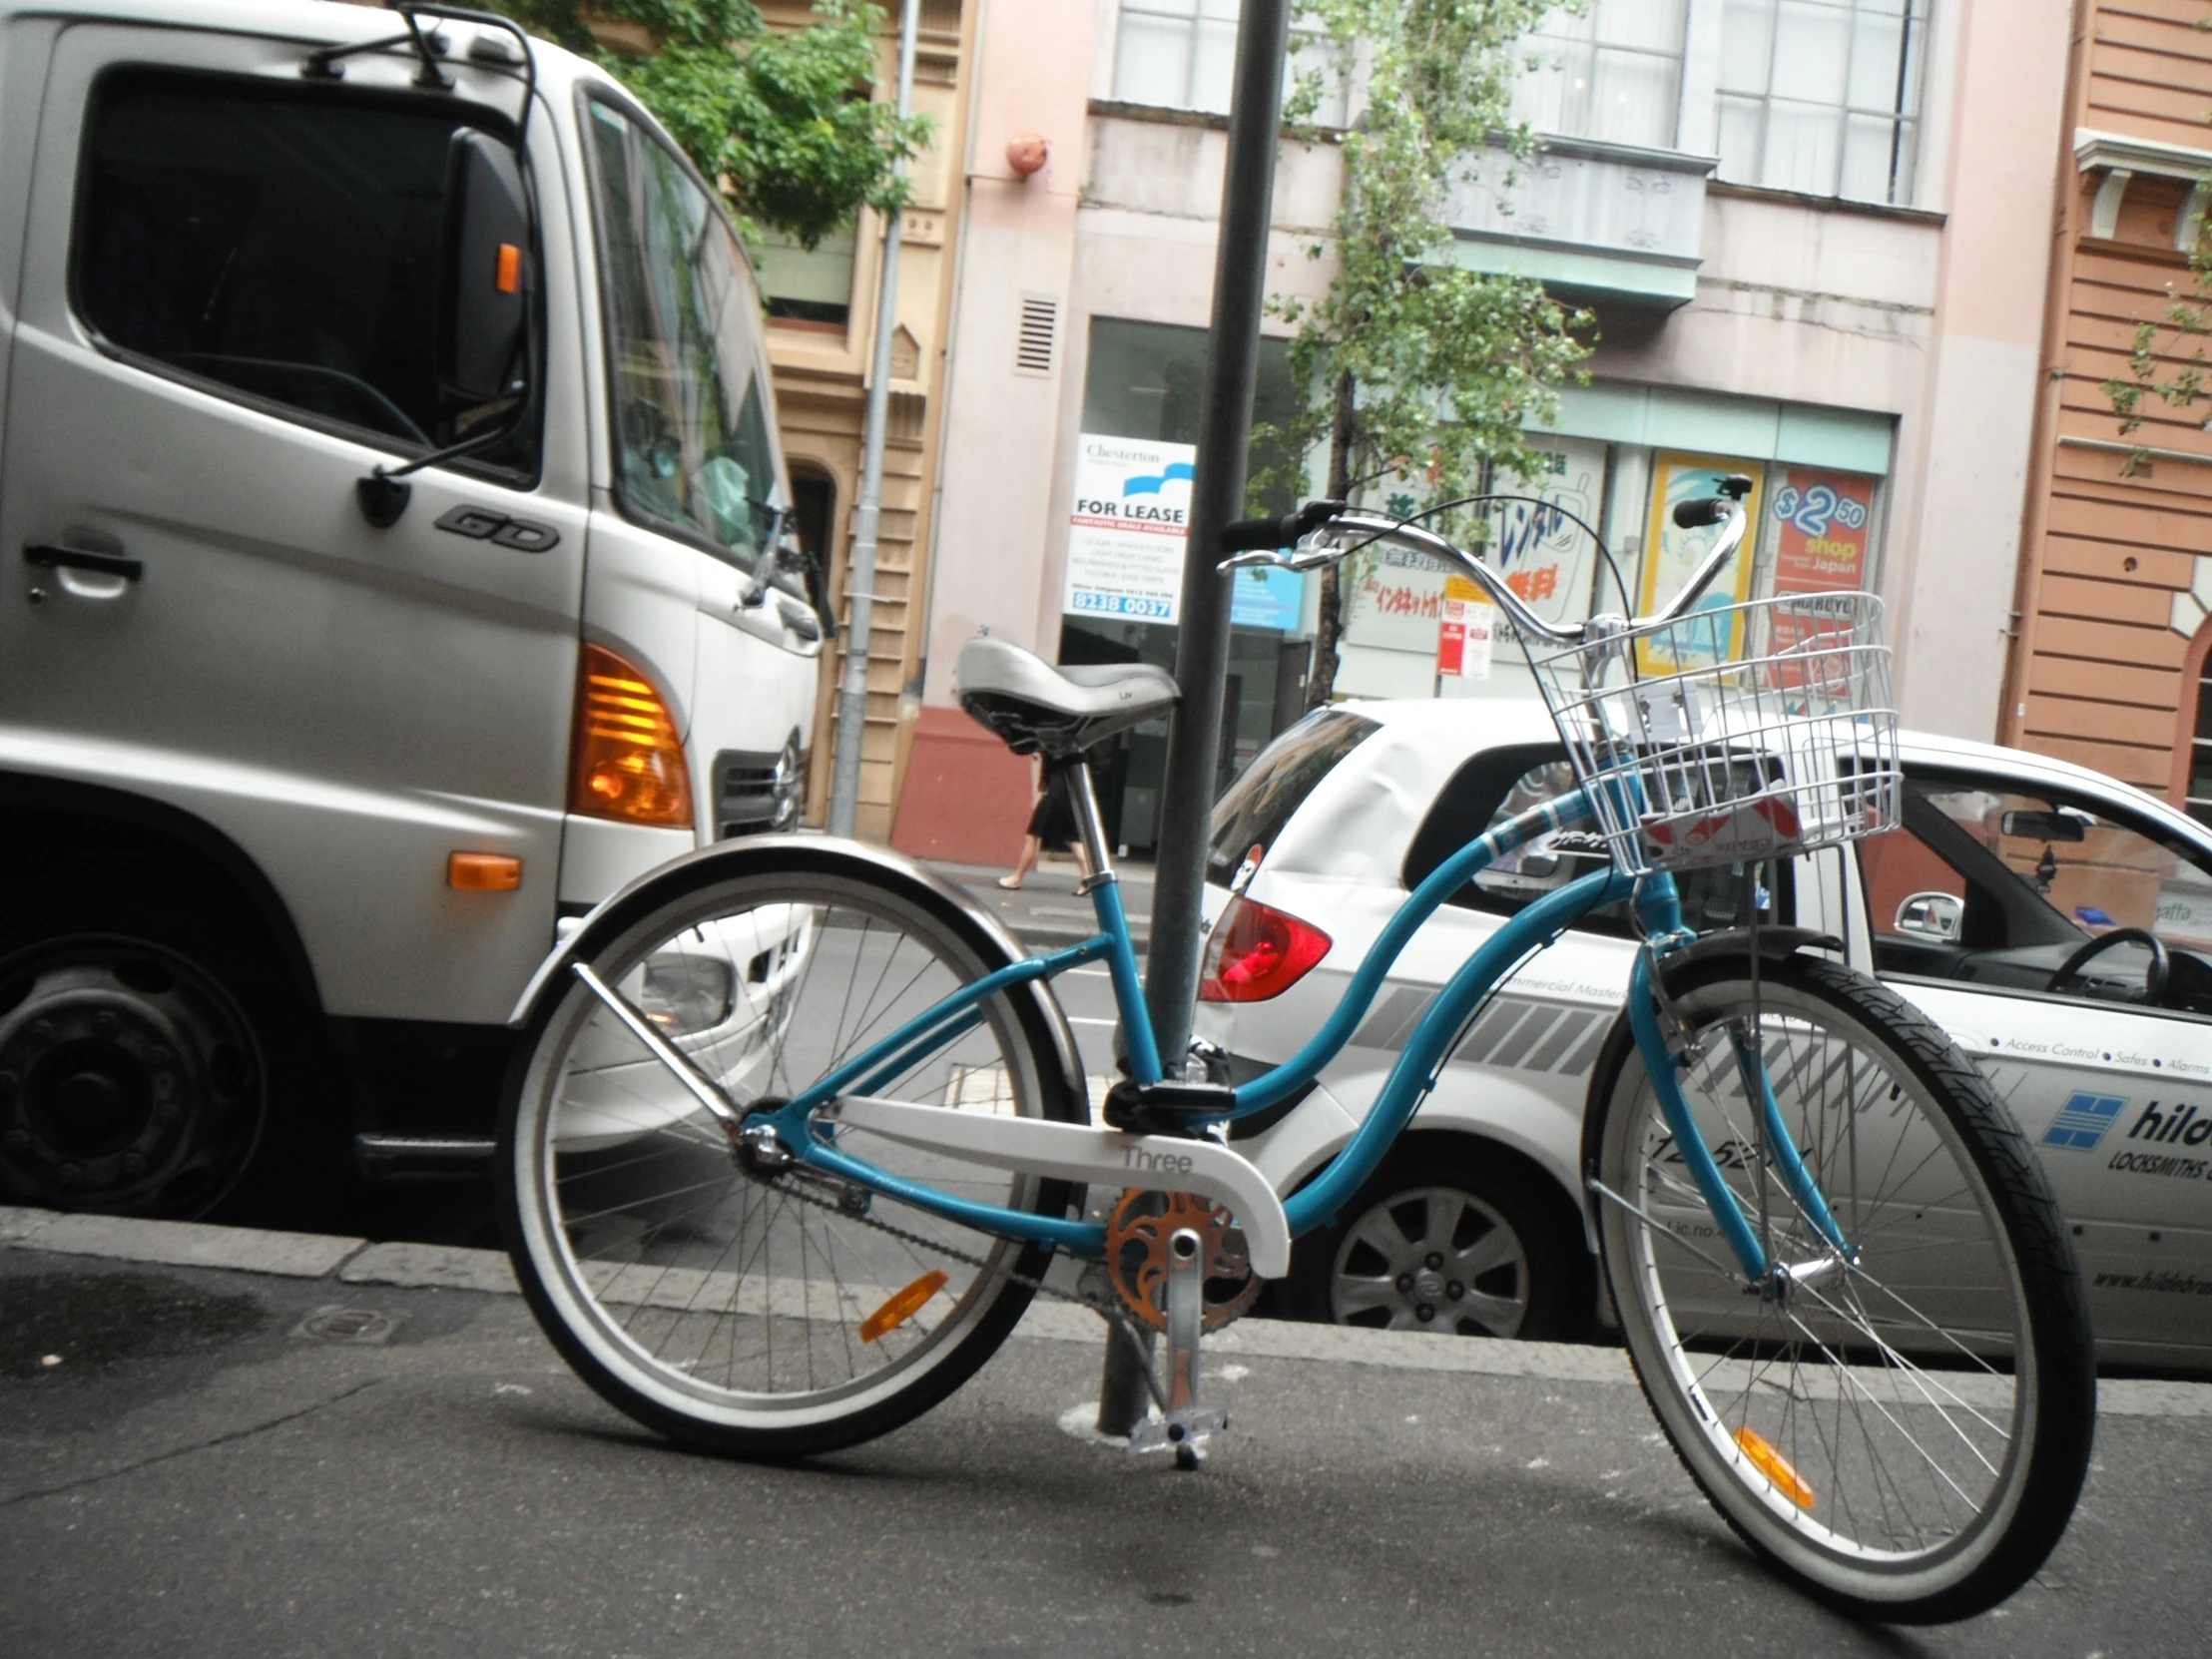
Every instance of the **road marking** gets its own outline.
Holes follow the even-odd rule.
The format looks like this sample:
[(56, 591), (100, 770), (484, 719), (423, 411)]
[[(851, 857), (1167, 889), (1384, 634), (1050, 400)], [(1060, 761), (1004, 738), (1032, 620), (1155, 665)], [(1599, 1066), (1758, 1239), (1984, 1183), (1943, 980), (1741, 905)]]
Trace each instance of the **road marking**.
[(1094, 966), (1083, 966), (1065, 970), (1069, 975), (1076, 976), (1099, 977), (1111, 978), (1110, 969)]
[(1070, 1015), (1068, 1019), (1071, 1024), (1112, 1027), (1119, 1023), (1115, 1018), (1100, 1018)]

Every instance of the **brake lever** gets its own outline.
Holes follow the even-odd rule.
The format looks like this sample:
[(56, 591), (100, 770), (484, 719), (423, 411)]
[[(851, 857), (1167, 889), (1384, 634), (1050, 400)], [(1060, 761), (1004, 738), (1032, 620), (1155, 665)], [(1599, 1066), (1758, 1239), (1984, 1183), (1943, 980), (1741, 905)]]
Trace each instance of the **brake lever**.
[(1328, 565), (1343, 557), (1347, 549), (1332, 547), (1309, 547), (1287, 553), (1280, 551), (1258, 551), (1241, 553), (1220, 561), (1215, 568), (1218, 574), (1250, 568), (1277, 568), (1301, 573)]

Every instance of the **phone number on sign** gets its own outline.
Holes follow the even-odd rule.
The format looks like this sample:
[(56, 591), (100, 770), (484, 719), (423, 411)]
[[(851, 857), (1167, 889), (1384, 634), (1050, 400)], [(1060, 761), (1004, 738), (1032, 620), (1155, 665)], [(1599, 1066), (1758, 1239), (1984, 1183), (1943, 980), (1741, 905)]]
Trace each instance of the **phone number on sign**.
[(1077, 592), (1073, 597), (1070, 610), (1081, 613), (1097, 613), (1166, 619), (1172, 615), (1173, 603), (1168, 600), (1091, 592)]

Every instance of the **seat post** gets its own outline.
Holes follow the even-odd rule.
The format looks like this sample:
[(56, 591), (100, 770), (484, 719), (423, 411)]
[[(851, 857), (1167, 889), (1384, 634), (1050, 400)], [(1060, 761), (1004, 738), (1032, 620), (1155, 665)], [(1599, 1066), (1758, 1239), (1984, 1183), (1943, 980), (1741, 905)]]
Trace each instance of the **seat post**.
[(1087, 893), (1095, 887), (1118, 880), (1107, 843), (1091, 772), (1086, 758), (1079, 755), (1057, 766), (1092, 872), (1081, 884), (1078, 890)]

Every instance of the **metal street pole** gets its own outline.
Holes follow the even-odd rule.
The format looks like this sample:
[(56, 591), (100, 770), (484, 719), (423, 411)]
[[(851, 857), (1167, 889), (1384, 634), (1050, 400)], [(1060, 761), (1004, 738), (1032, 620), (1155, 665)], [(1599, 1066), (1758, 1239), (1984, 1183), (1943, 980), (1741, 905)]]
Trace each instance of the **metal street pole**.
[(1289, 0), (1244, 0), (1238, 36), (1208, 356), (1201, 398), (1199, 439), (1180, 601), (1176, 678), (1181, 695), (1171, 726), (1165, 769), (1146, 988), (1163, 1061), (1172, 1072), (1187, 1049), (1198, 974), (1205, 852), (1222, 730), (1230, 636), (1231, 582), (1216, 571), (1220, 530), (1244, 514), (1245, 486), (1266, 282), (1269, 232), (1288, 32)]
[[(1207, 364), (1201, 394), (1200, 431), (1179, 606), (1176, 676), (1181, 696), (1172, 720), (1164, 777), (1146, 991), (1163, 1060), (1173, 1076), (1188, 1048), (1198, 973), (1206, 844), (1223, 720), (1230, 637), (1231, 585), (1216, 570), (1220, 530), (1242, 515), (1266, 281), (1272, 198), (1288, 37), (1289, 0), (1243, 0), (1235, 64)], [(1143, 1415), (1149, 1394), (1132, 1345), (1108, 1335), (1097, 1423), (1101, 1432), (1125, 1435)]]
[[(855, 830), (865, 724), (867, 676), (871, 638), (892, 343), (896, 325), (897, 275), (902, 241), (902, 213), (894, 208), (885, 217), (871, 375), (867, 390), (862, 468), (847, 589), (848, 613), (845, 668), (839, 698), (828, 828), (832, 834), (851, 836)], [(895, 112), (902, 123), (911, 114), (919, 0), (903, 0)], [(905, 165), (902, 157), (893, 163), (893, 179), (904, 178)]]

